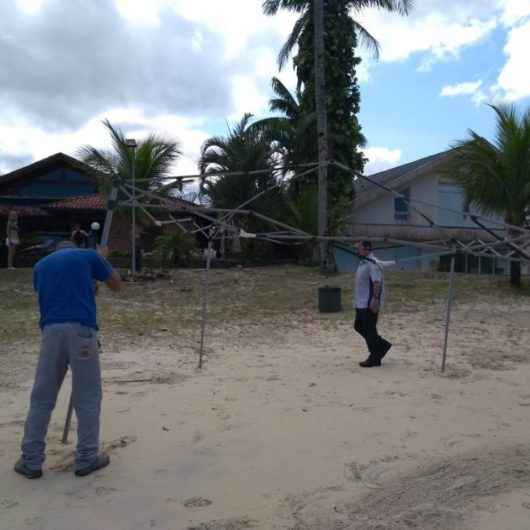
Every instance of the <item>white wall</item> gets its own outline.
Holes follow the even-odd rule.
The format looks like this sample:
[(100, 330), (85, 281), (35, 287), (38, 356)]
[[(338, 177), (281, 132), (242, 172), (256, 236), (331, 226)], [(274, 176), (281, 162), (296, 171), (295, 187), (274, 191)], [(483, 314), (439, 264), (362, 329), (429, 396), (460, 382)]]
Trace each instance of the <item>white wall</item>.
[[(394, 196), (389, 193), (385, 193), (373, 201), (354, 209), (352, 219), (353, 223), (366, 224), (390, 224), (397, 225), (402, 224), (428, 226), (428, 222), (413, 208), (421, 211), (438, 224), (445, 226), (451, 226), (463, 228), (478, 228), (476, 224), (468, 217), (440, 209), (435, 205), (457, 211), (464, 211), (465, 195), (463, 190), (455, 183), (448, 180), (446, 176), (440, 177), (437, 173), (427, 176), (421, 177), (406, 185), (395, 190), (401, 193), (406, 189), (410, 189), (410, 199), (424, 201), (435, 206), (431, 206), (413, 202), (409, 212), (408, 220), (404, 221), (396, 220), (394, 216)], [(498, 223), (485, 222), (485, 226), (499, 228)], [(502, 218), (498, 216), (490, 216), (493, 220), (502, 223)], [(481, 214), (475, 209), (470, 207), (470, 213)]]
[[(354, 223), (365, 224), (407, 224), (428, 226), (428, 222), (418, 213), (412, 209), (409, 209), (409, 217), (407, 221), (396, 221), (394, 214), (394, 197), (391, 193), (385, 193), (373, 201), (353, 210), (352, 220)], [(434, 204), (438, 204), (438, 178), (435, 174), (431, 176), (420, 178), (396, 191), (403, 192), (405, 188), (410, 188), (410, 199), (418, 199), (429, 202)], [(437, 208), (418, 204), (414, 204), (415, 207), (423, 212), (436, 222), (438, 213)]]

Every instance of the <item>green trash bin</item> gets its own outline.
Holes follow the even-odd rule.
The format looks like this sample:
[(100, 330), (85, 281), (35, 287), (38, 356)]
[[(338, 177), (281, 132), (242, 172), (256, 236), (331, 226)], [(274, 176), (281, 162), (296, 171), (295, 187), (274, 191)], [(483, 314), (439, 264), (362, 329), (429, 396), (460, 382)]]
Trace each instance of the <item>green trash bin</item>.
[(318, 298), (319, 312), (324, 313), (333, 313), (342, 311), (341, 294), (341, 288), (335, 287), (326, 286), (318, 289)]

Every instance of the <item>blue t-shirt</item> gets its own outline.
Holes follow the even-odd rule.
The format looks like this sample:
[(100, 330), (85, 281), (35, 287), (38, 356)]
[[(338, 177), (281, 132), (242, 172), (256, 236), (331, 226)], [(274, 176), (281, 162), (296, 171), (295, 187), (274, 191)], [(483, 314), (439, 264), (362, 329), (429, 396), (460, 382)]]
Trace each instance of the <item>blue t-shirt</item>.
[(50, 324), (70, 322), (75, 322), (91, 328), (97, 329), (96, 307), (93, 279), (104, 282), (109, 279), (112, 269), (108, 262), (95, 251), (87, 249), (68, 249), (57, 251), (42, 259), (35, 265), (33, 276), (34, 287), (38, 294), (41, 317), (40, 322), (41, 329)]

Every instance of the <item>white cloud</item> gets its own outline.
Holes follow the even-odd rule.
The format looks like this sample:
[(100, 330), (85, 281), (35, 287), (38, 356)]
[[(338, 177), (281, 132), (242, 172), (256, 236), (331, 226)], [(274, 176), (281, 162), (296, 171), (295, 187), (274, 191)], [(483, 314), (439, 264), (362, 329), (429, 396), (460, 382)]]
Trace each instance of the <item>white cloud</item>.
[(453, 85), (448, 85), (442, 88), (440, 95), (444, 97), (453, 97), (463, 95), (473, 95), (479, 90), (482, 85), (482, 81), (477, 81), (475, 82), (465, 82)]
[(160, 25), (159, 11), (163, 6), (163, 2), (160, 0), (152, 0), (149, 2), (145, 2), (145, 0), (114, 0), (117, 9), (122, 16), (129, 21), (137, 24), (150, 25)]
[[(89, 144), (101, 149), (109, 148), (110, 140), (108, 132), (101, 123), (106, 117), (115, 125), (123, 129), (128, 137), (143, 138), (154, 131), (165, 138), (179, 140), (183, 155), (173, 170), (178, 173), (197, 173), (197, 158), (202, 144), (209, 135), (201, 128), (203, 124), (202, 120), (184, 119), (174, 115), (164, 114), (148, 116), (139, 108), (130, 107), (112, 109), (91, 119), (77, 131), (51, 134), (46, 130), (19, 118), (15, 121), (0, 123), (0, 153), (8, 153), (11, 157), (24, 158), (30, 156), (36, 159), (40, 159), (58, 152), (63, 152), (75, 156), (81, 146)], [(13, 168), (4, 167), (0, 169), (6, 171)]]
[(250, 112), (256, 116), (265, 114), (268, 106), (269, 98), (267, 92), (259, 87), (259, 83), (251, 76), (238, 74), (233, 77), (232, 82), (232, 92), (234, 112), (229, 117), (229, 119), (235, 121), (240, 119), (245, 112)]
[[(527, 58), (530, 47), (530, 0), (497, 0), (498, 18), (507, 30), (507, 38), (504, 50), (507, 59), (505, 64), (501, 70), (495, 83), (486, 86), (478, 82), (465, 82), (451, 86), (447, 86), (442, 89), (441, 95), (450, 97), (462, 95), (468, 95), (476, 106), (486, 102), (497, 103), (512, 103), (530, 96), (530, 71), (527, 65)], [(431, 59), (427, 59), (428, 66)]]
[(377, 10), (367, 10), (357, 16), (362, 24), (379, 40), (381, 47), (381, 61), (388, 62), (404, 60), (419, 52), (425, 52), (427, 56), (420, 67), (427, 70), (435, 62), (457, 57), (461, 49), (476, 44), (491, 32), (497, 26), (496, 10), (491, 8), (491, 2), (484, 0), (474, 2), (452, 1), (449, 7), (446, 1), (428, 0), (415, 6), (408, 17)]
[[(229, 2), (213, 1), (206, 2), (198, 0), (157, 0), (158, 3), (170, 6), (181, 16), (190, 21), (206, 26), (209, 31), (222, 35), (225, 42), (225, 58), (232, 59), (245, 52), (250, 41), (258, 34), (266, 34), (275, 37), (282, 41), (287, 37), (291, 30), (296, 17), (288, 12), (282, 11), (275, 17), (268, 17), (263, 14), (261, 0), (230, 0)], [(152, 2), (148, 2), (149, 7)]]
[(363, 57), (361, 62), (357, 68), (357, 76), (359, 83), (367, 83), (370, 79), (370, 71), (371, 59)]
[(503, 10), (502, 20), (505, 25), (511, 26), (515, 24), (526, 17), (530, 16), (530, 0), (500, 0), (500, 4)]
[(370, 147), (363, 150), (364, 154), (369, 161), (366, 165), (365, 170), (365, 174), (372, 174), (396, 166), (399, 162), (402, 156), (402, 149), (393, 149), (385, 147), (381, 147), (373, 146), (375, 147)]
[[(106, 145), (106, 134), (99, 121), (104, 117), (133, 126), (132, 132), (171, 130), (183, 143), (185, 154), (178, 171), (196, 171), (196, 160), (202, 143), (208, 135), (197, 121), (198, 116), (217, 121), (226, 117), (239, 119), (243, 113), (266, 114), (271, 91), (270, 78), (277, 73), (276, 54), (288, 34), (296, 17), (286, 12), (267, 18), (262, 11), (262, 0), (231, 0), (227, 2), (206, 2), (198, 0), (102, 0), (87, 3), (87, 9), (81, 12), (72, 1), (64, 4), (62, 0), (3, 0), (8, 2), (0, 20), (0, 41), (6, 49), (0, 94), (0, 103), (3, 109), (0, 119), (0, 171), (13, 170), (21, 160), (37, 159), (59, 151), (73, 153), (84, 143)], [(296, 86), (296, 75), (288, 66), (279, 76), (291, 90)], [(113, 44), (107, 45), (106, 38), (111, 38)]]
[(32, 15), (38, 13), (42, 6), (45, 0), (17, 0), (19, 7), (26, 13)]
[(509, 32), (507, 42), (504, 50), (507, 57), (507, 61), (500, 74), (494, 89), (502, 99), (508, 102), (513, 102), (530, 96), (530, 70), (528, 67), (528, 52), (530, 49), (530, 19), (526, 22), (513, 28)]

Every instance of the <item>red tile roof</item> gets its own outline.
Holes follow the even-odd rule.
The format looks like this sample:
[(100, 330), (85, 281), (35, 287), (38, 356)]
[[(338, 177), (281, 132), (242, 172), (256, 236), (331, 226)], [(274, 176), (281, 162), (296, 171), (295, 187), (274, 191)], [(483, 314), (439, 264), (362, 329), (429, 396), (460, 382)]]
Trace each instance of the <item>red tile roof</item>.
[(106, 197), (101, 193), (78, 197), (73, 197), (66, 199), (47, 205), (46, 208), (55, 209), (93, 210), (105, 210), (107, 207)]
[[(63, 209), (86, 210), (107, 210), (107, 201), (106, 197), (103, 193), (94, 194), (85, 196), (69, 198), (46, 205), (45, 207), (51, 209)], [(169, 200), (173, 202), (175, 206), (175, 209), (185, 209), (196, 206), (195, 204), (180, 198), (165, 198), (165, 200)]]
[(46, 216), (50, 215), (46, 211), (39, 207), (25, 206), (10, 206), (0, 205), (0, 216), (4, 217), (3, 216), (7, 217), (11, 211), (15, 211), (21, 217), (31, 217)]

